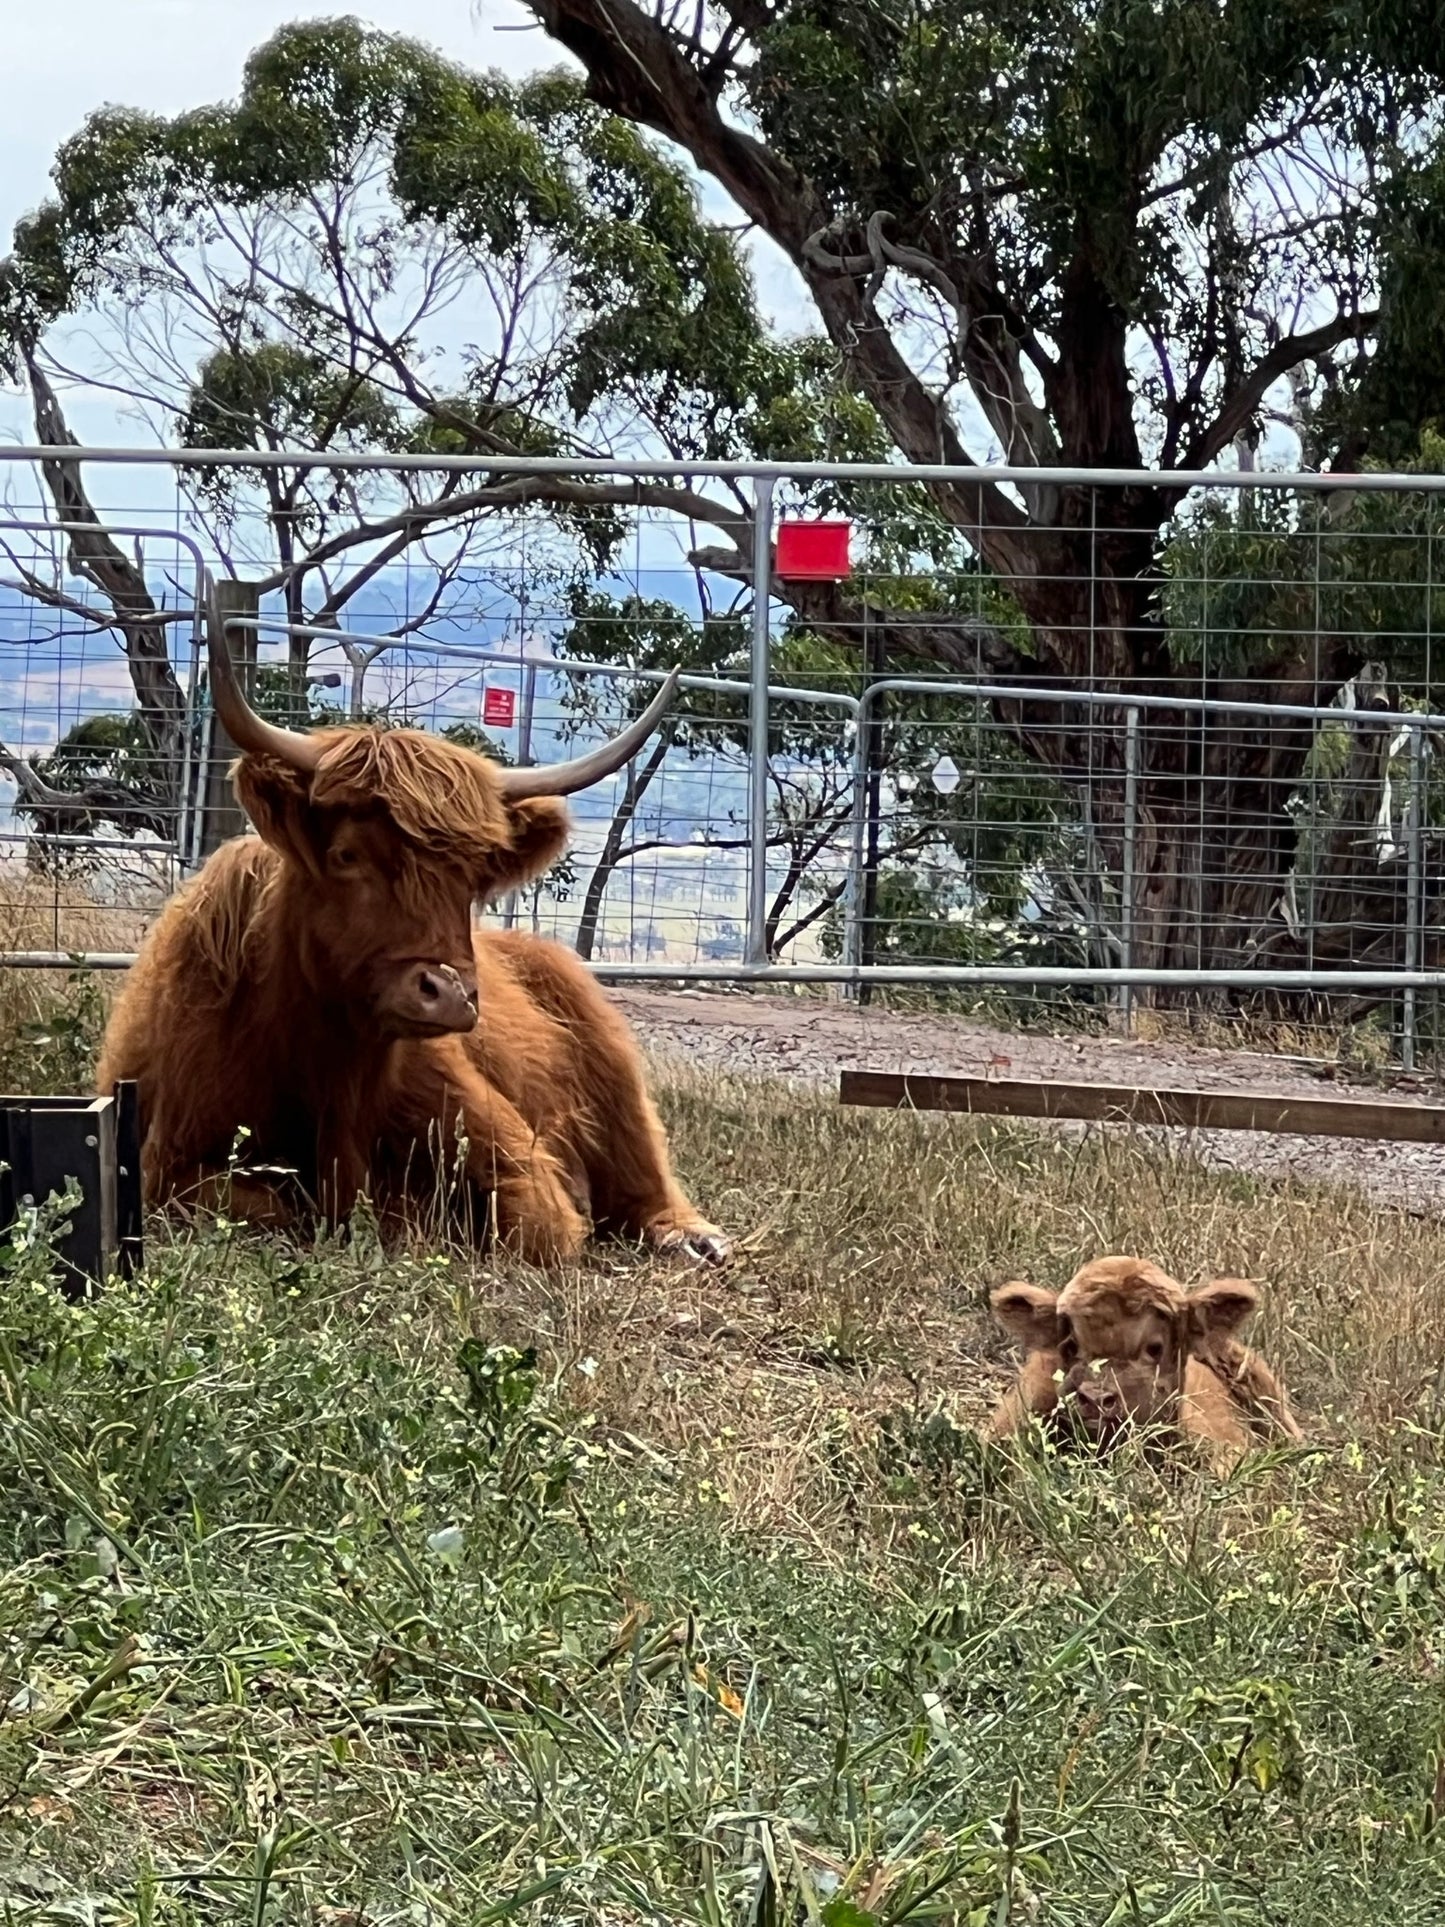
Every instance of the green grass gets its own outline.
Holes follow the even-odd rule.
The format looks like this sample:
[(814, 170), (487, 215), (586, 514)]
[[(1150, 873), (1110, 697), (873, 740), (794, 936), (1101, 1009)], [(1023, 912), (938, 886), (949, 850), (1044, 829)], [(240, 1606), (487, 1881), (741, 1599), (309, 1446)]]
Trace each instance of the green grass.
[[(1444, 1889), (1445, 1435), (1437, 1378), (1445, 1348), (1445, 1228), (1334, 1194), (1224, 1177), (1121, 1136), (1078, 1141), (1016, 1127), (854, 1114), (771, 1086), (680, 1078), (662, 1093), (684, 1173), (705, 1207), (746, 1238), (730, 1275), (668, 1270), (615, 1250), (557, 1277), (467, 1259), (381, 1252), (368, 1234), (312, 1252), (219, 1226), (201, 1236), (152, 1235), (148, 1276), (69, 1306), (48, 1285), (43, 1243), (10, 1250), (0, 1285), (0, 1893), (14, 1921), (426, 1923), (978, 1923), (1437, 1923)], [(1310, 1444), (1216, 1483), (1188, 1465), (1079, 1465), (982, 1454), (968, 1429), (1006, 1378), (1006, 1355), (980, 1309), (987, 1287), (1015, 1274), (1060, 1283), (1086, 1254), (1140, 1248), (1190, 1281), (1225, 1268), (1262, 1280), (1265, 1342), (1292, 1382)]]

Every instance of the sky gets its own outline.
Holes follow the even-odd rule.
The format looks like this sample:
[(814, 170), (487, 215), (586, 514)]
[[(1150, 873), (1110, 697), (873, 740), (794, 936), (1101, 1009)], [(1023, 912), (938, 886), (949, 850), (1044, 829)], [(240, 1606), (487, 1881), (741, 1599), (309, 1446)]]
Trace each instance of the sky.
[[(513, 77), (571, 62), (566, 52), (544, 35), (518, 0), (372, 0), (372, 4), (306, 4), (306, 0), (67, 0), (61, 31), (48, 8), (30, 3), (7, 9), (5, 61), (0, 71), (0, 255), (6, 251), (14, 223), (46, 198), (55, 150), (105, 103), (168, 115), (236, 95), (248, 54), (289, 21), (350, 13), (379, 30), (408, 33), (468, 67), (500, 70)], [(177, 507), (173, 479), (165, 469), (108, 469), (91, 471), (92, 496), (112, 518), (129, 510), (135, 518), (173, 523)], [(90, 445), (149, 443), (152, 435), (99, 391), (70, 389), (61, 393), (73, 433)], [(763, 306), (790, 332), (807, 323), (806, 300), (787, 263), (764, 241), (757, 260)], [(0, 444), (34, 440), (29, 397), (0, 383)], [(0, 703), (9, 731), (26, 739), (55, 732), (67, 719), (33, 714), (21, 729), (11, 703)], [(709, 212), (735, 220), (736, 213), (711, 183), (699, 183)], [(12, 485), (12, 512), (33, 513), (29, 475)], [(464, 314), (453, 321), (466, 334)]]
[(0, 235), (7, 236), (16, 217), (42, 199), (54, 150), (93, 108), (108, 103), (171, 114), (236, 92), (246, 56), (280, 26), (297, 19), (350, 13), (383, 30), (407, 32), (460, 61), (519, 75), (566, 59), (535, 26), (521, 32), (531, 17), (511, 0), (381, 0), (377, 3), (308, 7), (297, 0), (69, 0), (60, 12), (18, 2), (6, 10), (5, 61), (0, 86)]
[[(399, 0), (307, 5), (304, 0), (68, 0), (59, 15), (31, 0), (12, 0), (6, 11), (4, 62), (0, 69), (0, 254), (6, 250), (15, 221), (45, 198), (55, 151), (94, 109), (109, 103), (168, 115), (236, 94), (246, 59), (276, 29), (294, 20), (352, 15), (370, 26), (420, 39), (462, 64), (517, 76), (573, 62), (559, 44), (548, 39), (518, 0)], [(806, 298), (788, 263), (768, 241), (757, 241), (754, 256), (763, 310), (790, 332), (808, 323)], [(112, 439), (131, 441), (136, 436), (101, 403), (88, 405), (73, 421), (76, 432), (94, 445)], [(711, 183), (703, 183), (704, 207), (715, 217), (737, 219), (736, 211)], [(0, 398), (0, 435), (13, 435), (26, 417)]]
[[(348, 13), (379, 29), (409, 33), (463, 64), (519, 76), (569, 60), (515, 0), (392, 0), (307, 6), (304, 0), (69, 0), (59, 14), (40, 4), (15, 4), (6, 9), (5, 58), (0, 70), (0, 254), (6, 250), (14, 222), (46, 197), (54, 152), (92, 110), (108, 103), (168, 114), (235, 95), (250, 51), (288, 21)], [(37, 639), (23, 650), (30, 671), (26, 685), (17, 684), (8, 662), (0, 663), (0, 734), (28, 747), (53, 742), (83, 709), (111, 706), (125, 696), (124, 670), (105, 640), (85, 646), (84, 661), (50, 662), (57, 649), (40, 639), (45, 625), (24, 616), (7, 597), (3, 625), (9, 642), (33, 628)], [(65, 398), (74, 431), (92, 445), (142, 439), (143, 429), (119, 416), (103, 399)], [(134, 471), (128, 479), (111, 470), (97, 490), (111, 506), (127, 499), (154, 501), (159, 509), (175, 499), (162, 471)], [(0, 393), (0, 440), (30, 440), (29, 408), (20, 395)], [(0, 779), (0, 819), (4, 819), (10, 784)], [(783, 303), (798, 306), (797, 295), (784, 290)], [(74, 637), (61, 646), (76, 651)]]
[[(566, 57), (536, 28), (521, 32), (529, 17), (514, 0), (382, 0), (376, 5), (306, 5), (304, 0), (70, 0), (59, 15), (42, 5), (16, 4), (7, 10), (5, 63), (0, 72), (0, 255), (7, 250), (15, 221), (46, 198), (54, 154), (91, 111), (109, 103), (168, 115), (236, 95), (247, 56), (275, 30), (293, 20), (351, 13), (380, 29), (411, 33), (461, 62), (520, 75)], [(134, 442), (142, 433), (99, 397), (64, 397), (73, 432), (90, 445)], [(0, 439), (31, 440), (28, 407), (22, 397), (0, 390)], [(154, 497), (159, 478), (136, 473), (116, 480), (108, 499)]]
[[(358, 0), (308, 6), (305, 0), (69, 0), (54, 12), (39, 0), (8, 0), (0, 72), (0, 255), (6, 250), (15, 220), (45, 199), (55, 150), (94, 109), (109, 103), (168, 115), (236, 94), (247, 55), (278, 28), (293, 20), (348, 13), (379, 29), (408, 33), (463, 64), (519, 76), (567, 62), (567, 56), (539, 30), (519, 0)], [(123, 673), (110, 643), (88, 648), (84, 667), (57, 662), (47, 676), (26, 635), (34, 695), (18, 708), (0, 673), (0, 734), (33, 748), (57, 738), (81, 707), (108, 706), (124, 695)], [(761, 307), (779, 329), (790, 333), (812, 325), (811, 307), (791, 268), (769, 242), (751, 242)], [(144, 432), (101, 398), (69, 395), (65, 402), (74, 432), (91, 445), (144, 440)], [(0, 442), (31, 439), (28, 407), (21, 396), (0, 386)], [(134, 488), (163, 513), (175, 497), (164, 471), (131, 471)], [(134, 499), (117, 471), (109, 471), (102, 500), (109, 509)], [(717, 189), (703, 183), (703, 208), (714, 218), (737, 219)], [(0, 780), (0, 820), (4, 817), (9, 785)]]

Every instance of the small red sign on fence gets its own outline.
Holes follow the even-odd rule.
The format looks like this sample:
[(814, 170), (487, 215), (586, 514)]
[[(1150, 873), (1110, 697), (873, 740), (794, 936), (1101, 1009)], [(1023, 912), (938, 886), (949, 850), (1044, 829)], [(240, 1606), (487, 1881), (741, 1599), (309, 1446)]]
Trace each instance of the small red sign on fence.
[(484, 724), (506, 728), (514, 726), (516, 694), (511, 688), (486, 686), (483, 695), (482, 720)]
[(797, 579), (842, 579), (850, 574), (849, 540), (852, 525), (845, 520), (783, 521), (777, 529), (776, 570), (779, 577)]

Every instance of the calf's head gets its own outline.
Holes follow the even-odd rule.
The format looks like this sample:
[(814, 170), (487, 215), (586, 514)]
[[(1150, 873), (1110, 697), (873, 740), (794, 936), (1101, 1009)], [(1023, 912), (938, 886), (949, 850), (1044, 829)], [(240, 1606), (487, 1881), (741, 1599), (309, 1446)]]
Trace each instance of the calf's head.
[(301, 980), (296, 987), (343, 1006), (351, 1018), (391, 1037), (423, 1037), (470, 1030), (478, 1018), (478, 988), (471, 927), (471, 906), (518, 886), (547, 870), (565, 847), (569, 822), (562, 798), (610, 775), (636, 754), (672, 700), (678, 675), (670, 675), (649, 707), (616, 738), (587, 755), (559, 765), (509, 769), (423, 731), (348, 727), (297, 732), (270, 725), (249, 707), (225, 650), (213, 641), (210, 662), (215, 710), (242, 756), (233, 771), (237, 795), (261, 838), (284, 859), (276, 884)]
[(1109, 1257), (1090, 1262), (1057, 1294), (1026, 1283), (1008, 1283), (992, 1295), (991, 1304), (1000, 1326), (1029, 1354), (1046, 1354), (1056, 1360), (1059, 1412), (1086, 1441), (1106, 1446), (1130, 1425), (1168, 1425), (1176, 1421), (1189, 1356), (1209, 1357), (1212, 1346), (1236, 1334), (1256, 1308), (1257, 1295), (1251, 1284), (1235, 1279), (1219, 1279), (1190, 1294), (1152, 1263), (1132, 1257)]

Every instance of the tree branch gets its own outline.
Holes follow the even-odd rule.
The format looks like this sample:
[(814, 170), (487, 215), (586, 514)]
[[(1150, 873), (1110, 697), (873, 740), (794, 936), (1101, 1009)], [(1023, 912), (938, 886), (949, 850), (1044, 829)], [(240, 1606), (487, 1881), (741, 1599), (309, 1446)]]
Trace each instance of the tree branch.
[(1371, 333), (1379, 321), (1378, 309), (1339, 315), (1334, 320), (1306, 333), (1286, 335), (1268, 351), (1226, 399), (1212, 423), (1200, 431), (1186, 447), (1180, 465), (1188, 470), (1207, 467), (1235, 438), (1254, 416), (1269, 388), (1301, 364), (1320, 358), (1347, 340)]
[[(857, 651), (866, 628), (884, 632), (886, 649), (963, 674), (1004, 679), (1026, 679), (1037, 674), (1037, 665), (1017, 649), (996, 626), (977, 616), (883, 609), (851, 599), (839, 584), (787, 580), (774, 582), (773, 594), (793, 609), (798, 619), (819, 634)], [(741, 581), (752, 581), (751, 559), (742, 552), (701, 548), (687, 558), (694, 568)]]
[(787, 929), (773, 938), (773, 954), (779, 957), (786, 948), (829, 912), (846, 892), (848, 880), (846, 876), (835, 881), (812, 905), (806, 912), (802, 912)]
[[(58, 457), (42, 461), (42, 474), (60, 520), (85, 527), (67, 534), (69, 568), (104, 595), (124, 636), (127, 660), (143, 730), (169, 790), (179, 766), (186, 725), (186, 703), (169, 658), (165, 625), (141, 570), (128, 558), (105, 529), (84, 485), (79, 461)], [(38, 442), (50, 447), (71, 448), (78, 446), (31, 343), (20, 344), (31, 390)]]
[(689, 488), (641, 481), (598, 482), (574, 481), (558, 476), (519, 477), (485, 484), (472, 490), (403, 509), (388, 517), (344, 530), (308, 551), (291, 569), (277, 569), (259, 582), (261, 594), (273, 593), (351, 549), (399, 537), (403, 548), (429, 527), (490, 511), (515, 508), (532, 502), (571, 507), (636, 506), (656, 508), (712, 526), (743, 544), (750, 538), (751, 518), (741, 509), (710, 499)]
[[(808, 256), (809, 241), (830, 228), (831, 215), (812, 183), (751, 135), (725, 121), (710, 90), (662, 22), (631, 0), (526, 0), (530, 10), (550, 34), (577, 57), (588, 74), (588, 93), (599, 105), (677, 142), (789, 256), (808, 284), (827, 332), (908, 460), (975, 467), (959, 438), (943, 399), (929, 392), (898, 348), (859, 276), (824, 271)], [(1031, 576), (1048, 565), (1038, 544), (1017, 539), (1028, 524), (1024, 511), (998, 488), (984, 483), (951, 485), (936, 492), (940, 507), (956, 525), (976, 535), (993, 565), (1006, 574)]]
[(18, 808), (37, 819), (37, 828), (42, 835), (82, 835), (93, 832), (98, 822), (109, 822), (123, 834), (133, 836), (147, 829), (159, 837), (166, 835), (169, 826), (163, 802), (157, 797), (146, 798), (140, 792), (112, 782), (91, 783), (77, 790), (57, 789), (40, 777), (31, 763), (0, 740), (0, 769), (12, 776), (18, 791)]

